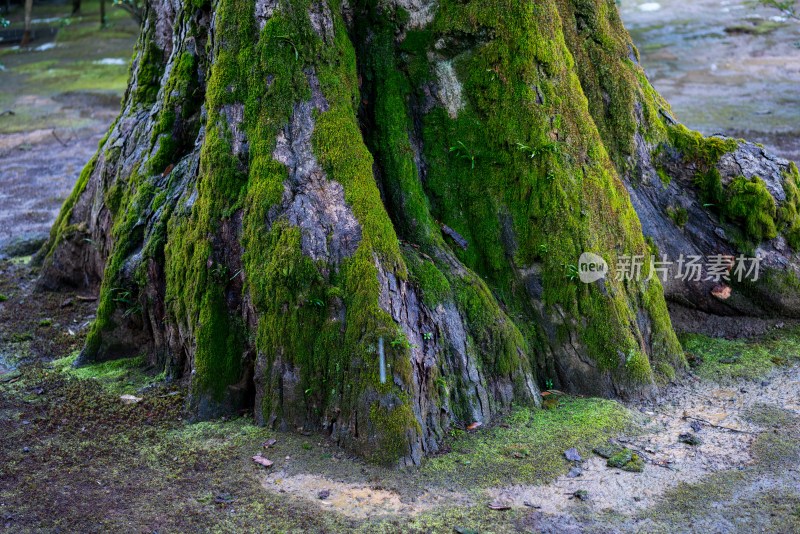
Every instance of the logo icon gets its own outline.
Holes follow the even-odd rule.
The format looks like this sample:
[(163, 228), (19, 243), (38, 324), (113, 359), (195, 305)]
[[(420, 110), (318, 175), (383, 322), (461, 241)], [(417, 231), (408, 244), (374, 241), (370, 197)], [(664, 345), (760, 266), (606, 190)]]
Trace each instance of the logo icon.
[(580, 280), (584, 283), (589, 284), (605, 278), (609, 271), (608, 263), (599, 255), (591, 253), (583, 253), (580, 257), (578, 267)]

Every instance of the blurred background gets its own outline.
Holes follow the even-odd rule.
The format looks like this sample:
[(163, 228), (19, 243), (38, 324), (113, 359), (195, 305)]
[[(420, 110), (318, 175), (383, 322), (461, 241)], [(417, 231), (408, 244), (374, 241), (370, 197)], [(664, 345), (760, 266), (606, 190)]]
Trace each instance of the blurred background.
[[(27, 26), (25, 3), (18, 0), (0, 0), (0, 241), (0, 256), (23, 256), (36, 250), (45, 238), (61, 204), (118, 111), (139, 26), (142, 0), (37, 0), (29, 4)], [(672, 105), (675, 116), (686, 125), (707, 134), (723, 134), (757, 141), (782, 157), (800, 161), (800, 19), (800, 2), (761, 0), (663, 0), (656, 2), (617, 0), (621, 14), (640, 51), (643, 64), (652, 83)]]

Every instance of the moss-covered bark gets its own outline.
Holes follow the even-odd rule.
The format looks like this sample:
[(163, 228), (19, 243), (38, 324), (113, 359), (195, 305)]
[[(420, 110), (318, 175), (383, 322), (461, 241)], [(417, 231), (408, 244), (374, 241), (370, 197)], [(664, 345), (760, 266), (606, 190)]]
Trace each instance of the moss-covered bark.
[[(617, 256), (651, 254), (629, 193), (631, 183), (646, 174), (666, 176), (672, 162), (690, 160), (692, 173), (714, 176), (718, 163), (739, 144), (698, 138), (691, 148), (680, 143), (693, 136), (673, 124), (667, 107), (647, 83), (612, 2), (602, 0), (516, 1), (235, 0), (151, 4), (137, 50), (122, 113), (66, 204), (44, 253), (43, 283), (100, 284), (100, 306), (80, 362), (145, 352), (172, 376), (190, 382), (192, 414), (203, 419), (246, 407), (264, 424), (321, 431), (375, 461), (418, 463), (424, 454), (434, 453), (449, 426), (490, 421), (517, 403), (537, 405), (540, 385), (602, 395), (638, 395), (671, 378), (684, 365), (658, 278), (622, 282), (612, 278), (588, 286), (576, 280), (576, 262), (583, 251), (601, 254), (614, 266)], [(789, 201), (777, 207), (758, 178), (745, 177), (726, 186), (734, 201), (722, 211), (753, 240), (772, 239), (781, 231), (797, 232), (797, 176), (787, 169)], [(698, 180), (696, 198), (710, 194)]]

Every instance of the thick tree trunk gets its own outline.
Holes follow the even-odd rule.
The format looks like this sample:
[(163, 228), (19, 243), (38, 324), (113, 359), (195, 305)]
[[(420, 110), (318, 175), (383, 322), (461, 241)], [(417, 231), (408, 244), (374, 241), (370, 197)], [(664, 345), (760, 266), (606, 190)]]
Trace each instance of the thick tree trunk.
[[(575, 278), (581, 252), (599, 253), (615, 266), (618, 255), (649, 255), (652, 250), (711, 253), (759, 247), (773, 255), (771, 280), (795, 281), (792, 236), (796, 229), (796, 170), (747, 144), (700, 137), (672, 123), (668, 107), (647, 83), (613, 2), (604, 0), (510, 1), (222, 0), (216, 3), (157, 0), (149, 5), (121, 113), (67, 202), (42, 253), (42, 288), (67, 284), (100, 288), (100, 305), (80, 363), (147, 352), (155, 363), (191, 382), (190, 410), (200, 419), (251, 406), (258, 421), (283, 428), (317, 429), (375, 461), (415, 463), (438, 448), (445, 431), (453, 425), (490, 421), (516, 403), (537, 404), (540, 385), (550, 384), (569, 391), (610, 396), (644, 395), (684, 366), (658, 278), (583, 284)], [(728, 302), (711, 297), (707, 285), (669, 283), (668, 295), (710, 311), (797, 313), (796, 289), (778, 297), (762, 286), (736, 288)], [(774, 225), (759, 234), (746, 215), (723, 210), (731, 175), (760, 173), (776, 202), (757, 217)], [(718, 203), (706, 210), (710, 187), (698, 188), (698, 174), (714, 185)], [(679, 229), (669, 216), (679, 206), (688, 212), (688, 223)]]

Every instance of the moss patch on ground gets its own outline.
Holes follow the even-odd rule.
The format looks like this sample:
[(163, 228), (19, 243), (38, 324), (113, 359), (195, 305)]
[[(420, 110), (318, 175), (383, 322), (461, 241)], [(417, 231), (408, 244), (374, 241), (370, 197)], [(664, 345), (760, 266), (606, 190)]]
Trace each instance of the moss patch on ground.
[(69, 356), (53, 361), (51, 365), (55, 369), (60, 371), (69, 376), (84, 380), (96, 380), (106, 391), (116, 394), (134, 394), (146, 387), (163, 381), (163, 375), (156, 375), (148, 374), (146, 358), (142, 356), (115, 360), (83, 366), (78, 368), (72, 367), (77, 356), (77, 352)]
[(452, 452), (429, 459), (422, 468), (424, 474), (435, 479), (454, 479), (467, 487), (473, 486), (486, 487), (491, 485), (544, 483), (568, 471), (569, 463), (564, 458), (564, 451), (572, 447), (576, 447), (582, 456), (587, 457), (593, 448), (603, 444), (631, 426), (634, 420), (633, 414), (617, 402), (597, 399), (563, 397), (554, 407), (548, 410), (515, 409), (506, 419), (503, 424), (474, 433), (454, 430), (448, 445)]
[(64, 92), (91, 91), (96, 92), (105, 91), (119, 93), (126, 87), (128, 78), (128, 64), (105, 64), (94, 61), (79, 61), (67, 62), (55, 60), (44, 60), (17, 67), (16, 72), (27, 76), (27, 82), (41, 91), (47, 91), (55, 93)]
[(721, 383), (742, 379), (755, 380), (766, 376), (776, 366), (781, 366), (800, 360), (800, 331), (793, 330), (786, 332), (771, 334), (760, 338), (744, 340), (730, 340), (710, 337), (697, 334), (684, 334), (680, 339), (695, 373), (701, 378)]

